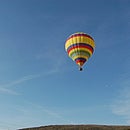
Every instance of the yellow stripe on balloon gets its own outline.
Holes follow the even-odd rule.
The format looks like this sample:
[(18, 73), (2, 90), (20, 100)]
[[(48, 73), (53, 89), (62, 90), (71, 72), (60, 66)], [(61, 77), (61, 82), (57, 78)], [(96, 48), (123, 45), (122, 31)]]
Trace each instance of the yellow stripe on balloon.
[[(89, 53), (91, 57), (92, 53), (89, 49), (85, 48), (79, 48), (78, 51), (80, 54), (80, 51), (84, 51)], [(72, 49), (69, 53), (69, 57), (73, 52), (78, 52), (74, 50), (76, 49)]]
[(67, 40), (65, 45), (66, 51), (68, 47), (73, 44), (80, 43), (84, 43), (88, 44), (94, 48), (95, 48), (95, 44), (93, 40), (90, 38), (83, 36), (78, 36), (71, 38)]
[(81, 43), (82, 41), (81, 40), (81, 36), (78, 36), (70, 38), (72, 39), (73, 43)]

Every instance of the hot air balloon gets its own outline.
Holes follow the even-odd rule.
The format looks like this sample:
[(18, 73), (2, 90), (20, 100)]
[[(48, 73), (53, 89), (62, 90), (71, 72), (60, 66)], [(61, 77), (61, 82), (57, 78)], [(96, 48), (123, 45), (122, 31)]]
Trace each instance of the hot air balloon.
[(65, 49), (68, 55), (72, 60), (76, 62), (77, 65), (79, 66), (79, 70), (82, 71), (82, 67), (87, 60), (88, 62), (88, 60), (92, 55), (94, 51), (95, 47), (94, 39), (89, 35), (85, 33), (81, 32), (76, 32), (78, 33), (75, 33), (69, 36), (65, 43)]

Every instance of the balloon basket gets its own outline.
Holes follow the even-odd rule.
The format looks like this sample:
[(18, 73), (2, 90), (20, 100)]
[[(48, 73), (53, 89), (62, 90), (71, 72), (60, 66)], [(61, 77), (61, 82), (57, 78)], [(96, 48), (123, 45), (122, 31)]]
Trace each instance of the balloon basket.
[(84, 69), (81, 67), (80, 66), (79, 71), (82, 71)]

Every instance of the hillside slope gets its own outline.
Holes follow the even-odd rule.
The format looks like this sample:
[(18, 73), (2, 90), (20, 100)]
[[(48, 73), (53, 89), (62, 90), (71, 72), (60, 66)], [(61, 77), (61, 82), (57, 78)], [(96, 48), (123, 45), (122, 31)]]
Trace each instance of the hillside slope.
[(130, 130), (130, 126), (114, 126), (100, 125), (52, 125), (48, 126), (43, 126), (31, 128), (27, 128), (19, 129), (20, 130)]

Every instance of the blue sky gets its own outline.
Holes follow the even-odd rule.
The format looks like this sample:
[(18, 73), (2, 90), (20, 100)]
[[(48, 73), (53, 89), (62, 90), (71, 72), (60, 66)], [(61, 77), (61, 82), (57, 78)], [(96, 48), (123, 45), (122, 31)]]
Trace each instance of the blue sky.
[[(130, 125), (130, 45), (130, 0), (57, 0), (1, 0), (0, 3), (0, 130), (12, 130), (25, 127), (29, 127), (45, 125), (66, 124), (99, 124), (122, 125)], [(65, 42), (70, 34), (81, 31), (89, 34), (94, 38), (96, 46), (94, 54), (84, 66), (84, 70), (79, 72), (78, 67), (67, 55), (64, 49)]]

